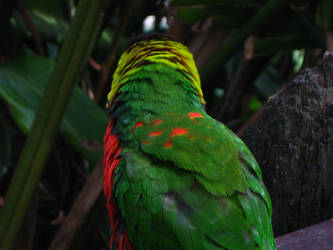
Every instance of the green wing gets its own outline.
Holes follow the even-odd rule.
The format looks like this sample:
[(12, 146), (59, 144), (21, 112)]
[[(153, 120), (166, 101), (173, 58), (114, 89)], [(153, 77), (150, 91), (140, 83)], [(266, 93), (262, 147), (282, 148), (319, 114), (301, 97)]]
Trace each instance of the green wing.
[[(134, 126), (132, 132), (138, 146), (133, 148), (123, 148), (122, 157), (115, 180), (116, 198), (123, 217), (127, 223), (127, 227), (131, 240), (138, 249), (275, 249), (271, 225), (271, 203), (267, 192), (262, 182), (260, 170), (254, 158), (243, 142), (227, 128), (203, 113), (183, 113), (181, 114), (169, 114), (147, 121), (141, 121)], [(199, 114), (194, 117), (190, 114)]]

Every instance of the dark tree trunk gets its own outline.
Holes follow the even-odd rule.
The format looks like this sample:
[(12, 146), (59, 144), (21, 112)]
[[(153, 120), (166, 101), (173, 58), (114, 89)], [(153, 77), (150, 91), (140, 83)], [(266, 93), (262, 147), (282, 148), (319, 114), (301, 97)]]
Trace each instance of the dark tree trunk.
[(246, 130), (243, 138), (256, 157), (262, 169), (264, 181), (271, 195), (273, 206), (273, 225), (276, 236), (308, 226), (333, 217), (333, 53), (326, 52), (322, 59), (318, 61), (314, 68), (304, 70), (285, 88), (272, 97), (265, 106), (261, 117), (255, 124)]

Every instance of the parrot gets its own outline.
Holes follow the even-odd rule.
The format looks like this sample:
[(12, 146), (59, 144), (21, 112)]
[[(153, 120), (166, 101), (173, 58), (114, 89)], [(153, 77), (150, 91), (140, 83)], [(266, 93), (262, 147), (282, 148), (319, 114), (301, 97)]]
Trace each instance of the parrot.
[(183, 249), (240, 249), (276, 249), (271, 221), (272, 207), (269, 194), (264, 185), (260, 167), (245, 143), (223, 124), (211, 117), (205, 110), (205, 104), (199, 74), (193, 56), (187, 47), (174, 39), (164, 36), (149, 36), (138, 39), (130, 45), (121, 56), (114, 72), (110, 91), (107, 96), (107, 111), (110, 118), (104, 137), (104, 191), (111, 231), (110, 249), (166, 249), (170, 250)]

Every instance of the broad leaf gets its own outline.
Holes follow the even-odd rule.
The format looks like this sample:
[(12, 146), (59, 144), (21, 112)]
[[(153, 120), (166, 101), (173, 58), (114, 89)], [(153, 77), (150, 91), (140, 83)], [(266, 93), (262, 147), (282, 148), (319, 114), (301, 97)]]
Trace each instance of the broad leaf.
[[(65, 33), (68, 28), (69, 20), (68, 15), (65, 6), (66, 6), (62, 0), (20, 0), (20, 3), (25, 9), (29, 14), (35, 26), (38, 31), (42, 36), (43, 40), (47, 40), (51, 39), (59, 42), (63, 41)], [(15, 13), (12, 21), (15, 27), (20, 30), (25, 30), (25, 34), (31, 35), (30, 30), (26, 28), (26, 23), (23, 19), (21, 14)]]
[[(24, 133), (28, 133), (32, 125), (36, 110), (45, 91), (48, 80), (55, 64), (55, 60), (32, 55), (20, 58), (3, 65), (0, 70), (0, 95), (11, 107), (11, 113), (15, 121), (19, 127)], [(91, 100), (88, 97), (80, 88), (75, 86), (71, 99), (64, 116), (60, 129), (60, 131), (71, 144), (87, 159), (94, 164), (101, 156), (102, 149), (96, 145), (101, 145), (104, 132), (108, 120), (107, 116), (103, 110)]]

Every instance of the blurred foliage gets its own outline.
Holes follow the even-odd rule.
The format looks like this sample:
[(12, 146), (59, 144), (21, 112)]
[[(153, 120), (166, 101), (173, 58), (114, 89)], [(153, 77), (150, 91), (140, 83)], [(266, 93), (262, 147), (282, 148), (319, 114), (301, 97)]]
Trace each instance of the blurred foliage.
[[(36, 226), (32, 235), (32, 249), (46, 249), (54, 237), (61, 223), (61, 213), (67, 214), (97, 161), (102, 155), (102, 139), (105, 127), (108, 120), (104, 108), (104, 101), (110, 86), (110, 80), (120, 54), (132, 39), (145, 32), (162, 32), (174, 37), (187, 45), (194, 54), (201, 75), (208, 113), (223, 121), (236, 131), (241, 128), (261, 107), (267, 99), (303, 68), (312, 66), (325, 49), (332, 48), (333, 10), (333, 0), (292, 0), (288, 1), (268, 0), (173, 0), (121, 1), (109, 1), (103, 12), (103, 24), (96, 44), (74, 90), (57, 138), (39, 185), (35, 202), (37, 206)], [(3, 197), (24, 142), (45, 89), (67, 31), (77, 7), (79, 0), (19, 0), (15, 1), (3, 0), (0, 5), (0, 27), (2, 34), (0, 45), (0, 197)], [(106, 215), (103, 206), (103, 199), (99, 198), (88, 217), (72, 244), (73, 249), (107, 249), (109, 232)], [(134, 12), (130, 14), (128, 6), (137, 5)], [(126, 15), (129, 15), (129, 22), (124, 25)]]
[[(46, 85), (55, 64), (55, 60), (34, 55), (14, 59), (7, 63), (3, 64), (0, 70), (0, 95), (11, 107), (12, 116), (17, 125), (24, 133), (28, 133), (31, 127), (37, 109), (41, 99), (46, 89)], [(107, 116), (99, 106), (87, 97), (85, 93), (77, 86), (73, 92), (70, 103), (64, 116), (60, 130), (68, 140), (82, 155), (85, 158), (94, 165), (100, 159), (100, 149), (93, 149), (94, 143), (101, 142), (100, 138), (104, 136), (104, 131), (108, 121)], [(91, 145), (88, 150), (89, 144)]]

